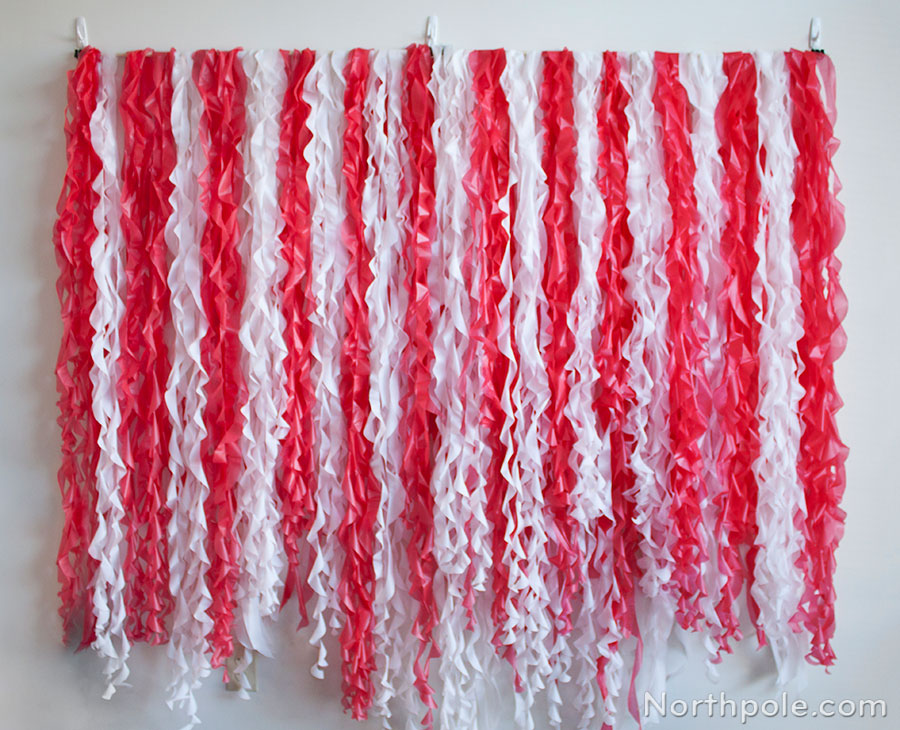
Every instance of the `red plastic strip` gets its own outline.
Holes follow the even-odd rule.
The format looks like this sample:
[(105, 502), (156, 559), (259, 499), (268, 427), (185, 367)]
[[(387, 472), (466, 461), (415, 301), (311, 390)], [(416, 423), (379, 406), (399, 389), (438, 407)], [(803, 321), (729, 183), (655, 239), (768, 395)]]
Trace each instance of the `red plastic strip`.
[[(632, 636), (640, 638), (635, 609), (635, 588), (641, 573), (636, 559), (641, 535), (634, 524), (635, 503), (632, 491), (635, 478), (629, 462), (634, 444), (623, 428), (635, 398), (628, 379), (628, 362), (622, 350), (633, 328), (634, 307), (628, 296), (624, 271), (632, 256), (633, 240), (628, 224), (627, 193), (628, 159), (627, 155), (628, 119), (625, 111), (630, 98), (621, 81), (621, 64), (617, 52), (604, 52), (597, 125), (599, 138), (599, 189), (604, 202), (607, 219), (597, 276), (603, 299), (595, 356), (599, 385), (594, 403), (600, 429), (609, 435), (613, 521), (601, 517), (597, 528), (607, 533), (612, 530), (613, 567), (612, 608), (616, 623), (625, 638)], [(606, 691), (603, 678), (604, 662), (602, 656), (598, 661), (598, 680), (602, 690)]]
[(560, 607), (556, 620), (556, 630), (563, 634), (570, 632), (574, 597), (580, 592), (581, 558), (576, 538), (577, 522), (571, 513), (571, 493), (575, 484), (575, 475), (570, 465), (570, 457), (575, 441), (574, 429), (565, 413), (569, 395), (566, 366), (574, 350), (574, 335), (566, 321), (578, 280), (579, 252), (572, 199), (576, 175), (576, 142), (574, 126), (573, 81), (574, 56), (570, 51), (543, 52), (543, 73), (539, 102), (543, 117), (544, 143), (542, 166), (547, 179), (548, 199), (542, 216), (546, 234), (547, 248), (542, 285), (548, 304), (547, 326), (550, 342), (544, 353), (550, 391), (550, 402), (548, 408), (550, 454), (545, 466), (544, 501), (551, 519), (548, 529), (550, 562), (556, 568)]
[(363, 114), (370, 68), (369, 50), (355, 49), (348, 54), (344, 72), (345, 77), (343, 156), (342, 172), (346, 193), (346, 216), (341, 236), (349, 256), (345, 286), (344, 309), (347, 325), (341, 351), (340, 398), (347, 426), (347, 459), (342, 482), (347, 508), (338, 535), (345, 552), (339, 595), (346, 619), (340, 638), (342, 661), (344, 705), (356, 720), (365, 720), (373, 698), (372, 673), (375, 669), (375, 648), (372, 630), (374, 622), (373, 606), (375, 575), (373, 560), (375, 519), (380, 500), (380, 488), (371, 466), (373, 446), (364, 433), (369, 416), (370, 340), (366, 293), (374, 278), (370, 268), (372, 253), (366, 240), (362, 208), (369, 153)]
[(307, 177), (309, 165), (304, 153), (313, 135), (307, 125), (311, 107), (303, 98), (304, 85), (315, 60), (315, 52), (308, 50), (283, 52), (287, 85), (282, 111), (280, 147), (277, 172), (280, 188), (280, 207), (284, 225), (280, 235), (282, 256), (287, 266), (281, 289), (282, 311), (285, 321), (284, 339), (287, 352), (283, 365), (286, 376), (286, 406), (284, 416), (289, 428), (281, 449), (277, 486), (282, 513), (281, 529), (288, 563), (282, 606), (297, 592), (302, 627), (308, 622), (306, 607), (309, 590), (300, 562), (301, 543), (315, 514), (316, 475), (314, 458), (315, 434), (313, 415), (315, 396), (311, 375), (312, 326), (309, 318), (315, 306), (311, 288), (312, 275), (311, 234), (311, 203)]
[[(724, 171), (721, 187), (724, 221), (720, 245), (726, 272), (719, 301), (724, 317), (726, 340), (723, 349), (723, 375), (715, 394), (723, 442), (716, 464), (723, 491), (714, 500), (719, 512), (717, 523), (720, 571), (726, 580), (722, 597), (716, 609), (723, 627), (719, 648), (729, 651), (728, 639), (742, 637), (733, 607), (746, 580), (751, 621), (757, 624), (758, 610), (750, 594), (755, 554), (757, 488), (753, 466), (761, 451), (756, 413), (759, 396), (759, 370), (758, 353), (760, 312), (752, 297), (753, 276), (759, 261), (754, 245), (758, 229), (760, 184), (757, 171), (758, 125), (756, 98), (756, 71), (753, 57), (746, 53), (727, 53), (723, 59), (723, 70), (728, 80), (716, 110), (716, 125)], [(746, 560), (741, 559), (741, 546), (747, 546)]]
[(668, 487), (672, 497), (670, 524), (674, 539), (672, 554), (674, 560), (673, 583), (679, 597), (675, 616), (682, 627), (696, 630), (703, 617), (701, 600), (706, 594), (700, 566), (709, 558), (704, 534), (697, 529), (702, 525), (701, 501), (706, 495), (700, 440), (706, 432), (712, 404), (712, 395), (704, 370), (709, 335), (703, 319), (693, 315), (703, 296), (704, 284), (697, 257), (698, 225), (697, 203), (693, 190), (695, 167), (691, 144), (691, 107), (685, 90), (679, 79), (679, 54), (657, 52), (655, 56), (656, 83), (654, 93), (654, 105), (661, 121), (665, 177), (672, 216), (672, 231), (666, 245), (666, 275), (669, 283), (668, 316), (669, 435), (672, 460)]
[(508, 480), (502, 473), (507, 456), (502, 437), (506, 422), (502, 402), (510, 397), (506, 394), (508, 374), (515, 365), (498, 346), (501, 333), (510, 323), (501, 321), (500, 304), (507, 292), (501, 277), (502, 263), (510, 242), (507, 214), (500, 206), (509, 191), (509, 124), (508, 105), (501, 83), (501, 76), (506, 64), (506, 52), (502, 49), (485, 51), (474, 51), (469, 55), (474, 101), (471, 137), (471, 165), (463, 181), (469, 200), (474, 228), (474, 243), (479, 275), (479, 299), (470, 327), (471, 337), (481, 344), (479, 367), (482, 385), (480, 417), (490, 455), (490, 462), (485, 476), (486, 512), (492, 527), (492, 582), (494, 594), (491, 610), (494, 627), (493, 643), (499, 648), (504, 645), (504, 657), (514, 664), (514, 647), (501, 643), (508, 618), (509, 565), (504, 556), (507, 550), (507, 534), (513, 529), (506, 516), (514, 514), (514, 508), (506, 503)]
[(94, 621), (89, 586), (96, 569), (96, 561), (87, 554), (96, 524), (94, 477), (99, 454), (99, 424), (94, 420), (91, 406), (92, 388), (90, 377), (92, 362), (90, 347), (95, 333), (89, 319), (97, 297), (89, 248), (98, 234), (92, 217), (100, 198), (92, 186), (103, 166), (91, 143), (90, 120), (97, 106), (100, 52), (89, 46), (81, 52), (76, 68), (68, 73), (68, 97), (65, 126), (67, 165), (62, 189), (57, 205), (58, 218), (53, 233), (59, 275), (56, 286), (61, 308), (62, 334), (56, 369), (62, 456), (58, 479), (62, 499), (63, 525), (57, 559), (60, 607), (64, 641), (70, 640), (77, 621), (82, 620), (80, 649), (90, 645), (94, 638)]
[(797, 473), (804, 488), (807, 516), (802, 527), (807, 541), (802, 562), (807, 585), (795, 623), (802, 621), (812, 636), (812, 648), (807, 657), (810, 662), (830, 666), (836, 658), (831, 643), (834, 632), (834, 590), (835, 550), (843, 533), (845, 513), (839, 506), (846, 485), (845, 462), (848, 451), (839, 436), (835, 416), (842, 404), (834, 382), (834, 363), (846, 347), (846, 336), (841, 325), (848, 306), (839, 281), (840, 264), (834, 253), (844, 231), (843, 206), (835, 199), (841, 185), (833, 175), (832, 158), (839, 144), (833, 135), (834, 117), (834, 72), (830, 58), (819, 53), (791, 51), (785, 55), (790, 75), (793, 135), (799, 152), (795, 164), (794, 197), (791, 219), (800, 272), (801, 303), (804, 320), (804, 333), (797, 346), (801, 362), (800, 383), (805, 392), (800, 404), (802, 431)]
[(170, 511), (166, 506), (164, 472), (167, 467), (171, 426), (164, 394), (170, 367), (165, 332), (172, 319), (168, 304), (166, 223), (173, 210), (168, 200), (174, 187), (170, 179), (177, 158), (171, 124), (173, 54), (138, 51), (126, 54), (119, 102), (124, 144), (121, 172), (121, 225), (124, 243), (124, 267), (126, 278), (125, 308), (120, 327), (119, 402), (122, 419), (118, 437), (126, 468), (120, 487), (127, 524), (127, 552), (124, 562), (127, 617), (126, 629), (129, 640), (159, 644), (169, 640), (165, 620), (174, 605), (169, 588), (167, 529)]
[(402, 358), (407, 380), (404, 404), (406, 439), (401, 468), (401, 476), (407, 494), (403, 520), (410, 533), (408, 554), (411, 576), (411, 595), (420, 604), (412, 630), (421, 645), (414, 663), (415, 685), (428, 710), (422, 723), (429, 728), (433, 725), (433, 709), (436, 705), (428, 679), (430, 659), (439, 654), (431, 636), (439, 618), (433, 587), (436, 565), (433, 550), (434, 529), (433, 516), (434, 501), (430, 485), (434, 462), (434, 447), (437, 437), (435, 407), (430, 398), (431, 369), (434, 356), (432, 345), (431, 298), (428, 281), (428, 272), (435, 233), (435, 173), (436, 157), (432, 134), (434, 119), (434, 99), (429, 86), (433, 63), (432, 50), (426, 45), (408, 46), (404, 72), (404, 95), (401, 114), (409, 160), (408, 168), (404, 172), (404, 188), (410, 191), (406, 240), (403, 255), (406, 272), (405, 286), (409, 297), (404, 327), (409, 340)]
[(241, 347), (238, 336), (245, 283), (238, 243), (240, 238), (238, 219), (244, 181), (241, 145), (245, 130), (245, 99), (247, 82), (237, 50), (227, 51), (199, 51), (194, 54), (194, 80), (202, 100), (201, 137), (207, 165), (201, 174), (201, 200), (207, 218), (200, 240), (203, 275), (201, 297), (209, 328), (201, 343), (201, 363), (208, 376), (206, 391), (207, 401), (203, 416), (207, 431), (202, 447), (204, 469), (211, 489), (204, 508), (208, 525), (210, 565), (207, 572), (207, 582), (213, 599), (208, 614), (214, 624), (209, 636), (212, 667), (219, 667), (233, 652), (232, 627), (240, 546), (233, 529), (236, 501), (235, 488), (242, 469), (241, 434), (243, 425), (241, 409), (248, 396), (241, 368)]

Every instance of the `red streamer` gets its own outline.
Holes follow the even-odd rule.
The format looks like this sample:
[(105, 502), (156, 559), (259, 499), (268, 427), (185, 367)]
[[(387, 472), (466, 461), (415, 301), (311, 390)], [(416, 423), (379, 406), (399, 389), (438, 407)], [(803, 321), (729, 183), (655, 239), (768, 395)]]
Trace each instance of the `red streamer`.
[(549, 418), (549, 437), (550, 455), (545, 467), (545, 503), (551, 517), (548, 535), (555, 549), (548, 558), (557, 571), (560, 610), (557, 616), (557, 630), (564, 635), (571, 630), (572, 600), (580, 592), (581, 556), (576, 540), (577, 522), (571, 514), (571, 493), (575, 484), (575, 475), (569, 463), (575, 440), (574, 428), (565, 414), (570, 389), (566, 375), (566, 365), (575, 348), (574, 335), (567, 323), (568, 313), (578, 280), (579, 251), (572, 200), (576, 175), (576, 165), (573, 94), (573, 53), (566, 51), (543, 52), (543, 77), (539, 94), (545, 139), (542, 165), (547, 178), (548, 200), (542, 216), (546, 232), (547, 248), (542, 286), (548, 302), (548, 329), (551, 341), (545, 352), (545, 361), (550, 389)]
[[(479, 297), (470, 328), (471, 337), (482, 345), (479, 366), (482, 385), (481, 422), (491, 456), (485, 479), (486, 511), (492, 526), (492, 580), (494, 595), (491, 611), (495, 629), (493, 643), (500, 649), (508, 618), (509, 564), (504, 558), (507, 548), (507, 535), (515, 526), (508, 524), (507, 514), (514, 515), (514, 508), (506, 502), (508, 480), (503, 473), (507, 449), (501, 439), (506, 427), (502, 401), (508, 398), (506, 381), (515, 364), (498, 346), (502, 329), (511, 325), (502, 321), (499, 306), (507, 291), (501, 277), (502, 262), (510, 242), (507, 213), (500, 207), (509, 190), (509, 121), (507, 100), (501, 84), (501, 76), (506, 64), (506, 51), (473, 51), (468, 58), (473, 77), (472, 86), (475, 97), (471, 137), (471, 166), (463, 181), (468, 196), (475, 229), (475, 250), (479, 264)], [(514, 648), (506, 644), (503, 656), (514, 664)]]
[(127, 615), (126, 628), (128, 639), (156, 644), (168, 641), (165, 619), (174, 606), (169, 584), (167, 526), (169, 518), (163, 477), (168, 465), (171, 425), (164, 395), (170, 367), (165, 333), (171, 319), (168, 303), (166, 223), (173, 210), (168, 200), (175, 186), (169, 180), (177, 160), (171, 122), (173, 53), (138, 51), (126, 54), (119, 101), (124, 143), (121, 177), (121, 224), (124, 243), (124, 267), (127, 285), (124, 312), (120, 328), (119, 401), (122, 419), (119, 431), (120, 448), (126, 468), (120, 486), (127, 527), (127, 551), (124, 564)]
[[(725, 220), (721, 236), (721, 250), (726, 272), (719, 303), (724, 314), (726, 341), (723, 348), (723, 380), (714, 393), (724, 441), (716, 463), (723, 491), (714, 500), (719, 511), (717, 527), (719, 537), (720, 569), (726, 580), (722, 597), (716, 608), (723, 627), (719, 648), (729, 651), (728, 637), (741, 638), (741, 632), (732, 608), (746, 579), (748, 604), (752, 621), (757, 624), (758, 609), (750, 594), (755, 554), (757, 486), (752, 466), (761, 451), (756, 413), (759, 396), (759, 309), (752, 298), (752, 282), (759, 260), (754, 248), (759, 219), (760, 183), (757, 170), (758, 128), (756, 101), (756, 71), (753, 57), (745, 52), (724, 54), (723, 68), (728, 80), (716, 110), (716, 124), (724, 170), (721, 189)], [(747, 546), (746, 559), (742, 561), (740, 547)]]
[(209, 614), (214, 624), (209, 636), (212, 667), (219, 667), (233, 652), (232, 626), (240, 546), (233, 529), (236, 500), (235, 488), (242, 469), (241, 434), (243, 425), (241, 409), (248, 396), (241, 368), (241, 347), (238, 335), (245, 284), (238, 245), (240, 237), (238, 218), (244, 181), (241, 145), (245, 130), (245, 108), (246, 80), (237, 50), (227, 51), (199, 51), (194, 54), (194, 80), (203, 102), (201, 135), (207, 166), (201, 175), (201, 197), (207, 220), (200, 240), (203, 274), (201, 294), (209, 328), (201, 343), (201, 363), (208, 376), (204, 417), (207, 433), (202, 446), (204, 469), (211, 489), (204, 508), (208, 525), (210, 562), (207, 579), (212, 598)]
[[(834, 113), (834, 74), (831, 60), (820, 53), (791, 51), (785, 55), (790, 75), (790, 94), (792, 102), (792, 131), (799, 152), (795, 163), (794, 200), (791, 217), (795, 247), (801, 271), (800, 290), (805, 332), (797, 345), (801, 363), (800, 383), (805, 392), (800, 404), (802, 431), (797, 473), (804, 487), (807, 516), (802, 526), (807, 542), (801, 562), (807, 585), (795, 623), (802, 621), (813, 636), (809, 662), (829, 666), (836, 658), (830, 642), (834, 632), (834, 590), (835, 550), (843, 532), (845, 513), (839, 506), (846, 484), (845, 463), (848, 450), (839, 437), (835, 415), (843, 403), (835, 387), (833, 365), (846, 346), (846, 336), (840, 324), (847, 312), (847, 302), (839, 281), (840, 264), (834, 253), (844, 231), (843, 206), (835, 199), (840, 186), (836, 178), (831, 189), (832, 158), (839, 144), (833, 135)], [(818, 73), (823, 77), (828, 106), (823, 102)]]
[[(634, 446), (624, 427), (635, 396), (629, 384), (628, 365), (623, 349), (633, 327), (634, 307), (626, 295), (627, 283), (623, 273), (630, 260), (633, 248), (633, 238), (628, 226), (627, 189), (628, 160), (627, 156), (628, 120), (625, 110), (631, 100), (622, 83), (619, 55), (614, 52), (605, 52), (597, 124), (600, 143), (598, 185), (605, 204), (607, 220), (597, 278), (603, 297), (595, 359), (599, 380), (594, 406), (602, 432), (607, 432), (610, 444), (612, 520), (601, 517), (597, 528), (607, 533), (612, 532), (613, 566), (612, 607), (614, 618), (624, 637), (637, 636), (640, 641), (634, 602), (635, 586), (640, 572), (636, 558), (641, 535), (634, 524), (635, 504), (633, 490), (635, 478), (629, 461)], [(605, 697), (606, 689), (603, 677), (604, 664), (602, 656), (598, 662), (598, 680)]]
[(340, 397), (347, 425), (347, 460), (343, 477), (343, 490), (347, 500), (347, 509), (337, 536), (345, 550), (345, 560), (339, 589), (340, 601), (346, 616), (341, 641), (344, 705), (356, 720), (365, 720), (373, 698), (372, 673), (375, 669), (375, 650), (372, 630), (374, 622), (373, 606), (375, 574), (373, 562), (375, 518), (380, 501), (380, 488), (371, 466), (373, 446), (364, 433), (369, 416), (370, 341), (366, 293), (374, 278), (370, 266), (372, 254), (366, 240), (362, 208), (369, 153), (363, 117), (370, 63), (368, 50), (354, 49), (348, 56), (344, 71), (346, 86), (344, 98), (343, 177), (346, 189), (347, 216), (342, 229), (342, 236), (349, 258), (345, 287), (344, 308), (347, 324), (341, 352)]
[(68, 96), (65, 126), (67, 164), (63, 186), (57, 205), (58, 218), (53, 232), (56, 257), (60, 272), (56, 286), (61, 308), (62, 336), (56, 367), (62, 457), (58, 475), (63, 511), (63, 527), (57, 556), (60, 608), (64, 641), (69, 640), (80, 616), (82, 622), (80, 648), (90, 645), (94, 638), (94, 618), (89, 586), (97, 564), (87, 551), (96, 526), (94, 481), (99, 454), (99, 425), (94, 418), (91, 406), (92, 388), (90, 377), (92, 362), (90, 347), (95, 333), (89, 319), (97, 297), (89, 248), (98, 234), (92, 216), (100, 198), (91, 185), (102, 171), (102, 164), (91, 143), (90, 120), (97, 106), (100, 52), (90, 46), (81, 52), (76, 68), (68, 73)]
[(437, 433), (435, 410), (430, 397), (431, 368), (434, 356), (432, 344), (431, 297), (428, 282), (428, 271), (435, 232), (435, 174), (436, 156), (432, 135), (435, 114), (433, 97), (429, 87), (433, 63), (431, 49), (424, 45), (408, 46), (404, 73), (404, 98), (401, 112), (409, 161), (403, 186), (410, 191), (407, 239), (403, 254), (406, 270), (405, 286), (409, 297), (404, 326), (409, 340), (402, 357), (408, 381), (404, 399), (406, 438), (401, 467), (401, 476), (407, 496), (403, 518), (410, 535), (408, 554), (411, 576), (411, 594), (420, 605), (412, 631), (421, 644), (414, 665), (415, 685), (428, 710), (422, 723), (430, 729), (433, 722), (433, 710), (436, 706), (428, 679), (430, 659), (439, 655), (431, 634), (439, 619), (433, 586), (437, 566), (433, 553), (434, 528), (433, 517), (434, 500), (430, 487)]
[(697, 529), (703, 523), (700, 502), (706, 495), (700, 440), (706, 432), (712, 404), (712, 395), (704, 371), (708, 333), (702, 319), (693, 315), (703, 296), (703, 281), (697, 257), (698, 225), (697, 204), (693, 189), (695, 166), (690, 142), (691, 110), (686, 91), (679, 79), (679, 54), (657, 52), (655, 56), (656, 82), (653, 102), (662, 124), (662, 144), (668, 199), (672, 213), (672, 232), (666, 245), (666, 274), (670, 287), (668, 302), (668, 322), (669, 432), (672, 458), (668, 478), (672, 502), (670, 522), (674, 537), (672, 552), (674, 560), (673, 582), (678, 594), (677, 620), (683, 628), (697, 629), (704, 615), (700, 603), (706, 592), (700, 569), (708, 557), (704, 536)]
[(316, 475), (314, 458), (315, 432), (313, 417), (315, 394), (311, 376), (312, 325), (309, 318), (316, 305), (311, 290), (312, 273), (311, 234), (311, 204), (307, 176), (309, 165), (304, 153), (313, 135), (307, 125), (311, 107), (302, 97), (307, 76), (315, 61), (315, 52), (307, 50), (282, 53), (287, 81), (282, 111), (280, 147), (277, 174), (281, 190), (280, 205), (284, 226), (280, 235), (282, 256), (288, 265), (282, 283), (282, 312), (285, 319), (284, 339), (287, 352), (283, 364), (286, 375), (286, 405), (284, 417), (288, 425), (288, 432), (282, 444), (276, 489), (281, 503), (282, 517), (281, 529), (288, 563), (282, 605), (286, 605), (296, 591), (303, 627), (308, 621), (306, 605), (310, 589), (300, 568), (300, 544), (315, 514)]

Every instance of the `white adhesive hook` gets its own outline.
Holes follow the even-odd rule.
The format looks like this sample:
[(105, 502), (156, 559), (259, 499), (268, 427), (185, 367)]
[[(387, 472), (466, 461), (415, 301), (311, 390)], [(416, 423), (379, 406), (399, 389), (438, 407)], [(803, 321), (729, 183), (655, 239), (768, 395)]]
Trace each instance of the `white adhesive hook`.
[(75, 44), (76, 56), (82, 50), (89, 45), (89, 41), (86, 21), (85, 17), (79, 16), (74, 20)]
[(814, 51), (823, 52), (822, 35), (822, 22), (820, 17), (813, 17), (810, 22), (809, 33), (809, 50)]
[(426, 38), (426, 44), (430, 47), (435, 47), (438, 42), (438, 16), (432, 15), (427, 17), (425, 34)]

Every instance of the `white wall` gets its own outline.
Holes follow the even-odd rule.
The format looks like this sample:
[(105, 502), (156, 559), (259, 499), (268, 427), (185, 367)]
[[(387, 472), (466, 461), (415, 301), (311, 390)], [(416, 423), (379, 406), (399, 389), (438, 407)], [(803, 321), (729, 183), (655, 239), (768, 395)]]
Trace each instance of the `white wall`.
[[(398, 47), (420, 39), (427, 13), (440, 15), (442, 41), (461, 47), (712, 50), (805, 48), (810, 15), (823, 17), (825, 46), (837, 68), (840, 151), (836, 162), (845, 187), (841, 197), (847, 209), (847, 233), (840, 251), (851, 309), (845, 324), (850, 345), (837, 370), (838, 384), (846, 402), (839, 424), (851, 450), (848, 464), (847, 531), (838, 554), (837, 665), (830, 675), (813, 668), (806, 699), (875, 697), (888, 700), (890, 718), (872, 726), (891, 727), (900, 712), (898, 526), (900, 500), (895, 453), (900, 447), (898, 313), (900, 258), (898, 185), (900, 100), (898, 93), (900, 6), (896, 1), (827, 2), (774, 0), (681, 2), (471, 1), (420, 3), (409, 0), (144, 0), (138, 3), (125, 0), (5, 0), (0, 18), (0, 222), (0, 348), (0, 714), (0, 726), (19, 729), (176, 728), (176, 721), (161, 701), (167, 668), (162, 651), (141, 651), (132, 663), (134, 684), (108, 702), (101, 701), (100, 665), (88, 651), (77, 655), (60, 646), (54, 559), (61, 519), (56, 480), (58, 450), (53, 369), (60, 330), (54, 286), (56, 271), (50, 236), (64, 162), (62, 125), (66, 70), (73, 65), (71, 27), (74, 15), (86, 15), (93, 44), (114, 53), (136, 48), (261, 47), (305, 48)], [(260, 691), (251, 703), (226, 693), (212, 677), (200, 695), (206, 728), (361, 728), (340, 713), (338, 675), (317, 683), (307, 672), (312, 657), (305, 641), (286, 626), (280, 659), (260, 665)], [(703, 698), (712, 689), (762, 699), (772, 692), (769, 656), (748, 642), (724, 663), (722, 680), (712, 688), (696, 661), (670, 683), (671, 696)], [(832, 719), (821, 727), (868, 728), (863, 722)], [(757, 720), (756, 727), (787, 728), (791, 720)], [(737, 721), (692, 722), (695, 727), (738, 727)]]

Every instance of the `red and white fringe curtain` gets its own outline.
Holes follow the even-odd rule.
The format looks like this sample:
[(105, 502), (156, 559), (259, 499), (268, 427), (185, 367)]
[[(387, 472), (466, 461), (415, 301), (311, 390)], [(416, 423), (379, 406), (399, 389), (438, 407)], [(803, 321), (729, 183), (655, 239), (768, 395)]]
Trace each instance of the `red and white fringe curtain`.
[(829, 57), (815, 52), (698, 54), (459, 51), (416, 45), (401, 52), (133, 52), (117, 58), (87, 47), (69, 77), (66, 173), (55, 234), (63, 333), (58, 364), (64, 527), (58, 560), (64, 626), (104, 658), (109, 697), (125, 680), (134, 643), (166, 644), (172, 668), (169, 699), (197, 722), (194, 688), (238, 648), (273, 655), (268, 624), (294, 602), (318, 655), (312, 674), (340, 664), (345, 706), (355, 718), (401, 716), (408, 727), (481, 728), (500, 691), (514, 693), (516, 726), (531, 729), (539, 694), (552, 726), (614, 727), (664, 687), (668, 638), (686, 631), (700, 636), (712, 668), (748, 628), (771, 650), (782, 683), (808, 662), (833, 663), (835, 551), (842, 532), (845, 447), (837, 434), (833, 365), (845, 344), (836, 248), (844, 227), (833, 170), (834, 74)]

